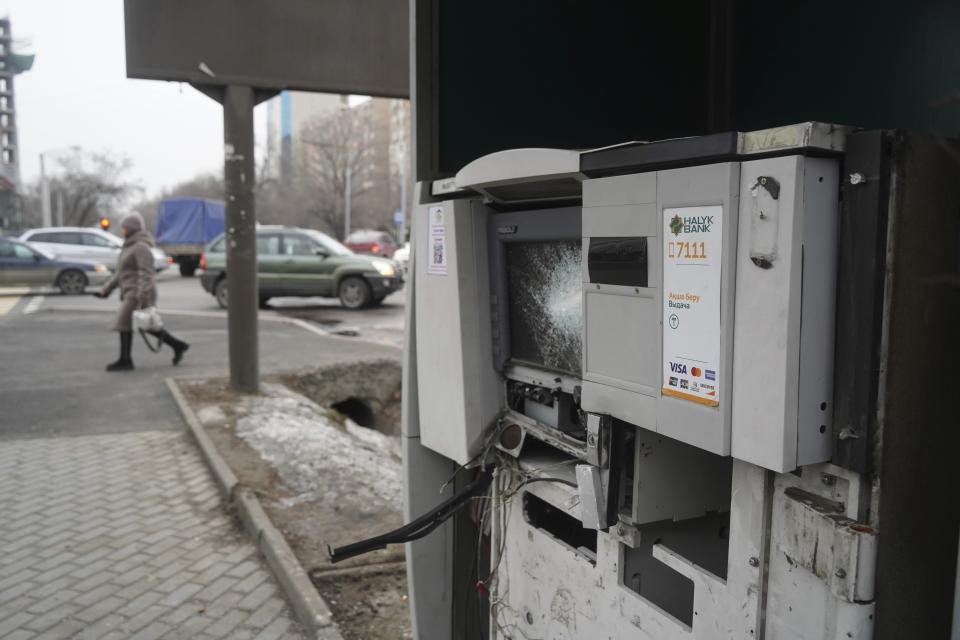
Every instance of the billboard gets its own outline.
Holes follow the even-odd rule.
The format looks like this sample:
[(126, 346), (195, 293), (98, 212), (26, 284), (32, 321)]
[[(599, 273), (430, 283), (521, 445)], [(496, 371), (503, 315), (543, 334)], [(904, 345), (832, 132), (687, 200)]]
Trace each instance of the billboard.
[(241, 85), (268, 90), (298, 90), (404, 98), (409, 97), (409, 40), (408, 1), (398, 0), (125, 0), (126, 61), (129, 78), (188, 82), (195, 85)]

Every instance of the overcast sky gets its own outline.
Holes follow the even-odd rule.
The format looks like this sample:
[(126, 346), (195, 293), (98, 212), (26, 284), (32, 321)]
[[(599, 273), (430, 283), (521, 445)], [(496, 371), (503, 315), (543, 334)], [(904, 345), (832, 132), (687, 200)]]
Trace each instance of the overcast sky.
[[(0, 14), (11, 17), (14, 40), (20, 52), (36, 54), (34, 67), (15, 79), (22, 179), (34, 180), (39, 172), (39, 154), (78, 145), (88, 150), (107, 150), (125, 154), (133, 160), (133, 177), (146, 188), (146, 195), (153, 195), (159, 190), (202, 172), (222, 171), (223, 134), (220, 105), (184, 84), (126, 79), (122, 0), (0, 0)], [(266, 105), (257, 108), (257, 146), (264, 142)]]

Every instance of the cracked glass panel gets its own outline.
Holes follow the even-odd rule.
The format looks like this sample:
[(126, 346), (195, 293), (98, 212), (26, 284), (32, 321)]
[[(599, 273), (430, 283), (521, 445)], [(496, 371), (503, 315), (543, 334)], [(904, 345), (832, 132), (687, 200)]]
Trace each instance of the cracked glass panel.
[(579, 375), (581, 371), (582, 291), (581, 260), (581, 240), (563, 241), (509, 243), (506, 248), (509, 300), (511, 358), (516, 361), (558, 371)]

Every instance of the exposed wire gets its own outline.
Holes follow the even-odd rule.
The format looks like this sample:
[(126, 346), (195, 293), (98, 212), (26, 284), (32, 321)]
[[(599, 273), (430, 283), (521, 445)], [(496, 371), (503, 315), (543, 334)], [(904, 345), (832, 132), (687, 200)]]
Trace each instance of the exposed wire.
[(533, 477), (524, 481), (522, 487), (539, 482), (548, 482), (562, 484), (573, 488), (578, 489), (577, 483), (566, 479), (547, 477)]
[(486, 492), (492, 479), (492, 473), (484, 468), (473, 481), (459, 493), (445, 501), (427, 513), (407, 524), (384, 534), (329, 550), (330, 562), (334, 563), (375, 550), (384, 549), (388, 545), (414, 541), (427, 535), (438, 527), (469, 503), (471, 499)]

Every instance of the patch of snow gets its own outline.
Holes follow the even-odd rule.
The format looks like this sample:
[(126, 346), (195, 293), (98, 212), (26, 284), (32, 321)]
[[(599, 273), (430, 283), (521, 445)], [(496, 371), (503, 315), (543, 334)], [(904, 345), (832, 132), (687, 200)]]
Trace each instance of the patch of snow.
[(347, 417), (345, 421), (346, 432), (378, 450), (388, 451), (398, 458), (401, 456), (401, 450), (399, 438), (388, 436), (370, 428), (363, 427)]
[(221, 407), (214, 405), (201, 407), (196, 413), (197, 419), (205, 426), (217, 426), (226, 422), (227, 418)]
[(293, 504), (305, 500), (316, 500), (323, 503), (351, 509), (365, 515), (376, 515), (385, 509), (397, 511), (402, 503), (402, 488), (401, 465), (394, 452), (398, 446), (395, 439), (354, 424), (341, 425), (331, 418), (326, 409), (281, 385), (263, 384), (262, 395), (250, 397), (247, 404), (248, 414), (237, 421), (235, 433), (257, 451), (263, 459), (275, 467), (280, 477), (298, 495), (285, 501)]

